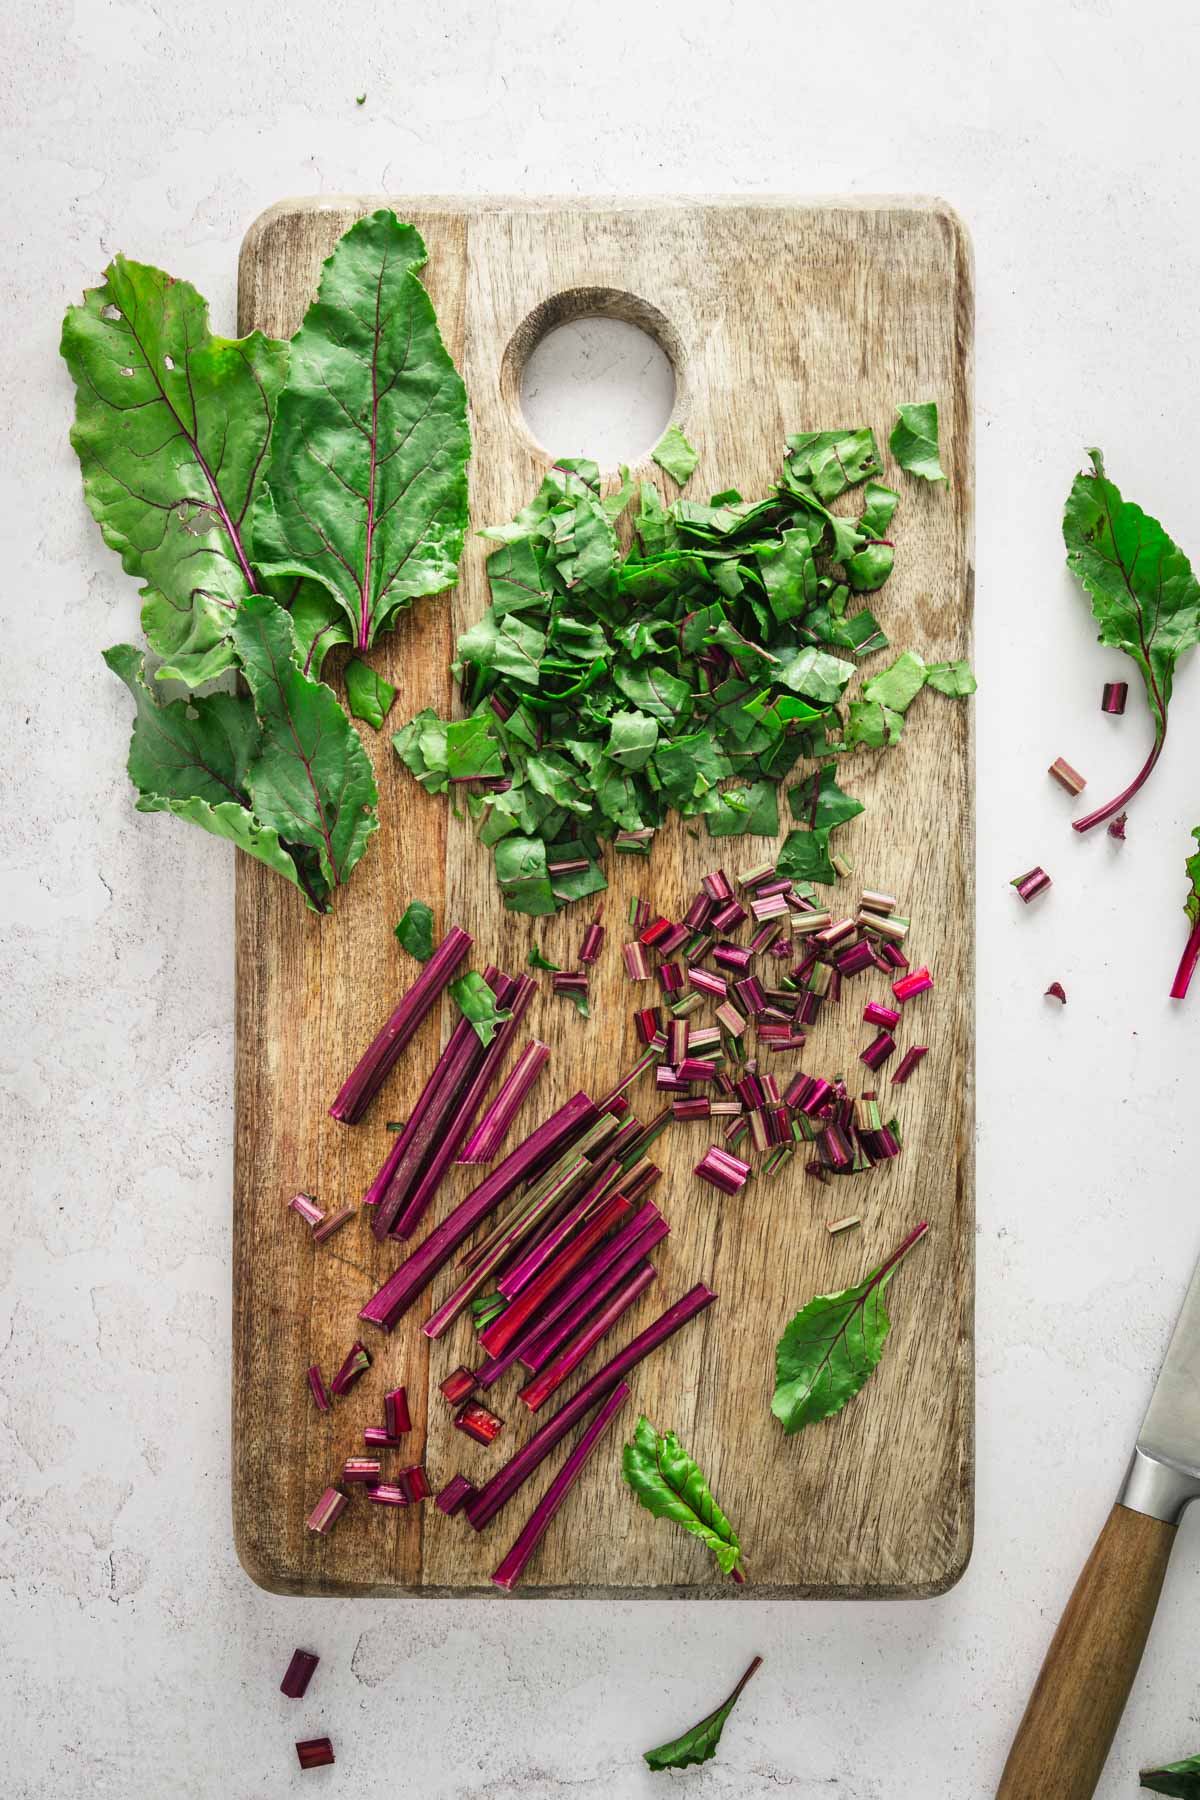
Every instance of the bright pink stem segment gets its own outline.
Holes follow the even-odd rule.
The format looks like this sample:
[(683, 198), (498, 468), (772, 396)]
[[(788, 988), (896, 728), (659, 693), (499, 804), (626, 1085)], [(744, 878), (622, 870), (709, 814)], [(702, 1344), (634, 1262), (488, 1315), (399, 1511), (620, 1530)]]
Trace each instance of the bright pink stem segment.
[(323, 1243), (354, 1217), (359, 1209), (356, 1205), (348, 1205), (324, 1220), (313, 1229), (314, 1242)]
[(863, 1018), (864, 1022), (869, 1022), (890, 1030), (900, 1021), (901, 1015), (900, 1011), (875, 1002), (870, 1002), (864, 1007)]
[(492, 1103), (457, 1158), (459, 1164), (489, 1163), (497, 1153), (519, 1110), (535, 1084), (550, 1055), (549, 1046), (535, 1038), (529, 1042)]
[(490, 1355), (501, 1355), (533, 1317), (546, 1299), (574, 1272), (611, 1228), (629, 1216), (631, 1208), (625, 1198), (618, 1194), (607, 1200), (593, 1218), (545, 1266), (512, 1303), (481, 1334), (481, 1342)]
[(343, 1364), (334, 1377), (330, 1385), (331, 1394), (335, 1397), (342, 1395), (354, 1384), (371, 1365), (371, 1357), (363, 1344), (356, 1339)]
[(503, 1429), (503, 1421), (479, 1402), (467, 1400), (455, 1415), (454, 1424), (462, 1432), (481, 1444), (490, 1445)]
[(325, 1385), (319, 1365), (311, 1365), (307, 1372), (307, 1378), (313, 1400), (319, 1412), (325, 1413), (329, 1411), (331, 1406), (330, 1397)]
[(715, 1145), (710, 1147), (695, 1168), (694, 1173), (728, 1196), (736, 1194), (746, 1183), (750, 1175), (751, 1165), (740, 1158)]
[(397, 1438), (407, 1433), (411, 1428), (410, 1411), (404, 1386), (387, 1392), (384, 1398), (385, 1424), (389, 1437)]
[(435, 1503), (439, 1510), (448, 1516), (453, 1516), (460, 1511), (467, 1500), (475, 1491), (473, 1484), (465, 1474), (457, 1472), (436, 1496)]
[(490, 1522), (575, 1424), (624, 1381), (626, 1374), (718, 1298), (704, 1283), (698, 1283), (598, 1371), (570, 1400), (565, 1403), (481, 1489), (465, 1509), (471, 1525), (479, 1531)]
[(297, 1741), (295, 1746), (301, 1770), (305, 1770), (334, 1764), (335, 1756), (331, 1741), (327, 1736), (309, 1740)]
[(1128, 693), (1128, 683), (1123, 681), (1104, 683), (1102, 694), (1102, 712), (1112, 715), (1122, 715), (1125, 711)]
[(656, 1278), (656, 1270), (647, 1262), (641, 1266), (561, 1353), (519, 1392), (519, 1397), (531, 1412), (536, 1412), (559, 1387)]
[(325, 1216), (324, 1212), (313, 1196), (301, 1192), (294, 1195), (287, 1203), (288, 1209), (293, 1211), (313, 1228), (319, 1227)]
[(360, 1120), (397, 1059), (451, 978), (473, 942), (471, 935), (453, 926), (424, 967), (420, 976), (381, 1029), (343, 1085), (329, 1111), (331, 1116), (343, 1123), (354, 1124)]
[(1027, 904), (1039, 894), (1052, 885), (1051, 879), (1044, 869), (1038, 865), (1020, 877), (1014, 878), (1010, 882), (1023, 902)]
[(1163, 724), (1146, 762), (1130, 784), (1109, 803), (1083, 818), (1072, 822), (1073, 830), (1082, 833), (1105, 821), (1123, 809), (1142, 787), (1154, 768), (1161, 753), (1165, 740), (1165, 726)]
[(600, 1441), (629, 1397), (629, 1385), (622, 1382), (608, 1397), (553, 1481), (510, 1550), (490, 1578), (499, 1587), (509, 1592), (516, 1586), (531, 1555)]
[(921, 1045), (913, 1045), (904, 1054), (892, 1077), (892, 1085), (900, 1085), (905, 1084), (918, 1064), (928, 1052), (928, 1047)]
[(1059, 757), (1048, 768), (1048, 774), (1073, 796), (1078, 795), (1086, 785), (1086, 778), (1076, 770), (1063, 758)]
[(335, 1487), (329, 1486), (306, 1521), (309, 1530), (321, 1535), (327, 1535), (350, 1503), (348, 1497)]
[(931, 990), (934, 984), (928, 967), (923, 967), (903, 976), (892, 984), (893, 993), (901, 1005), (922, 993)]
[(293, 1653), (279, 1689), (286, 1697), (297, 1698), (303, 1697), (319, 1661), (319, 1655), (297, 1647)]
[(1170, 998), (1181, 1000), (1185, 998), (1200, 955), (1200, 919), (1198, 919), (1191, 931), (1170, 992)]
[(587, 1095), (578, 1092), (513, 1152), (431, 1232), (360, 1311), (360, 1318), (389, 1331), (482, 1219), (524, 1182), (535, 1177), (553, 1161), (562, 1148), (596, 1120), (599, 1113)]

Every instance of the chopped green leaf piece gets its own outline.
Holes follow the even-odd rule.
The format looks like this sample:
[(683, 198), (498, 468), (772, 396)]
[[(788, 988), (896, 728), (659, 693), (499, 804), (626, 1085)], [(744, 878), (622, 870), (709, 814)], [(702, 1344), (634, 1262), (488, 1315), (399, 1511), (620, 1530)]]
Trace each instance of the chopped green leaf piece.
[(947, 662), (928, 664), (926, 668), (926, 684), (938, 691), (951, 696), (969, 696), (977, 691), (977, 681), (965, 659)]
[(1172, 1797), (1176, 1800), (1200, 1800), (1200, 1754), (1168, 1765), (1141, 1771), (1140, 1782), (1142, 1789)]
[(873, 432), (866, 427), (853, 430), (796, 434), (788, 437), (788, 473), (793, 480), (809, 487), (820, 500), (827, 502), (836, 498), (850, 487), (882, 474), (882, 468)]
[(527, 960), (530, 967), (554, 973), (560, 972), (561, 966), (554, 964), (546, 959), (536, 944), (530, 947)]
[(876, 702), (894, 712), (903, 714), (926, 682), (926, 667), (922, 659), (914, 652), (906, 651), (888, 668), (871, 677), (863, 686), (863, 696), (869, 702)]
[(863, 803), (842, 790), (837, 782), (834, 763), (826, 763), (788, 791), (788, 801), (793, 818), (799, 823), (806, 823), (810, 829), (833, 829), (865, 811)]
[(372, 725), (377, 731), (381, 728), (395, 696), (396, 689), (366, 663), (356, 658), (350, 660), (345, 669), (345, 682), (351, 715)]
[(488, 713), (449, 723), (445, 731), (446, 772), (451, 780), (493, 779), (503, 775), (501, 751), (496, 733), (494, 716)]
[(721, 805), (705, 815), (709, 836), (715, 838), (748, 835), (775, 837), (779, 829), (778, 786), (774, 781), (763, 779), (744, 788), (726, 789), (720, 795)]
[(465, 1018), (471, 1022), (482, 1044), (489, 1045), (503, 1022), (512, 1017), (511, 1012), (499, 1009), (492, 989), (477, 971), (471, 971), (449, 983), (449, 992)]
[(830, 859), (828, 848), (829, 827), (812, 830), (794, 830), (789, 832), (779, 853), (776, 864), (777, 876), (832, 885), (837, 881), (837, 875)]
[(728, 1698), (718, 1708), (676, 1739), (644, 1754), (644, 1759), (652, 1770), (681, 1769), (706, 1762), (715, 1755), (724, 1726), (743, 1689), (761, 1664), (762, 1658), (756, 1655)]
[(899, 742), (903, 726), (903, 716), (877, 701), (854, 701), (848, 707), (845, 740), (847, 749), (860, 744), (872, 748), (892, 747)]
[(395, 928), (395, 934), (404, 949), (420, 962), (427, 962), (433, 953), (433, 911), (427, 904), (415, 900), (410, 902), (400, 921)]
[(931, 482), (948, 482), (940, 466), (938, 438), (938, 409), (935, 401), (897, 406), (898, 420), (892, 431), (889, 442), (891, 452), (902, 468), (911, 474)]
[(680, 1525), (709, 1548), (726, 1577), (742, 1570), (742, 1551), (732, 1527), (717, 1504), (698, 1465), (681, 1446), (673, 1431), (660, 1437), (645, 1416), (641, 1416), (632, 1441), (624, 1447), (622, 1459), (623, 1477), (640, 1503), (657, 1518), (666, 1518)]
[(535, 916), (552, 915), (558, 908), (551, 887), (547, 867), (546, 845), (544, 841), (520, 836), (508, 836), (495, 843), (493, 860), (506, 909)]
[(687, 483), (699, 460), (699, 454), (690, 444), (677, 424), (671, 423), (650, 455), (681, 487)]
[(879, 1362), (891, 1326), (883, 1298), (897, 1265), (912, 1247), (925, 1235), (929, 1227), (922, 1223), (886, 1261), (856, 1286), (831, 1295), (818, 1296), (801, 1309), (787, 1325), (776, 1351), (776, 1383), (771, 1409), (789, 1435), (839, 1412), (862, 1388)]

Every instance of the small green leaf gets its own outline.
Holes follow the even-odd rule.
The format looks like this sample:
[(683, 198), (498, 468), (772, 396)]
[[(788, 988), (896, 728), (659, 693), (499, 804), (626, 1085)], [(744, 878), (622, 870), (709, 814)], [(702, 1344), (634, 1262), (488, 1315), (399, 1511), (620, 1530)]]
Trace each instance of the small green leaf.
[(886, 669), (873, 676), (863, 684), (863, 697), (867, 702), (876, 702), (895, 713), (903, 714), (926, 682), (926, 665), (916, 653), (906, 650)]
[(904, 717), (877, 701), (854, 701), (848, 707), (845, 740), (846, 749), (860, 744), (873, 748), (892, 747), (900, 740)]
[(403, 916), (395, 928), (395, 934), (404, 949), (420, 962), (427, 962), (433, 953), (433, 911), (427, 904), (415, 900), (410, 902)]
[(813, 830), (794, 830), (789, 832), (776, 860), (777, 876), (832, 885), (838, 879), (828, 853), (829, 827)]
[(710, 838), (719, 838), (748, 835), (774, 837), (779, 830), (778, 785), (774, 781), (763, 779), (743, 788), (726, 789), (720, 794), (721, 804), (717, 810), (706, 814), (706, 824)]
[(836, 779), (835, 763), (827, 762), (789, 790), (788, 801), (793, 818), (813, 830), (824, 829), (828, 832), (862, 813), (865, 809), (863, 803), (841, 789)]
[(756, 1655), (726, 1701), (719, 1707), (679, 1737), (643, 1755), (651, 1770), (680, 1769), (706, 1762), (715, 1755), (725, 1723), (745, 1686), (761, 1664), (762, 1658)]
[(530, 947), (527, 960), (530, 967), (550, 972), (560, 972), (561, 966), (554, 964), (546, 959), (536, 944)]
[(853, 430), (796, 434), (788, 437), (788, 472), (792, 479), (810, 488), (821, 501), (828, 502), (848, 489), (882, 473), (882, 467), (872, 429), (864, 427)]
[(862, 1388), (879, 1361), (891, 1326), (884, 1303), (884, 1293), (899, 1262), (929, 1229), (922, 1223), (895, 1252), (858, 1285), (835, 1294), (815, 1297), (792, 1318), (778, 1343), (776, 1355), (776, 1385), (770, 1408), (789, 1435), (839, 1412)]
[(558, 908), (548, 877), (545, 841), (522, 836), (507, 836), (494, 845), (494, 859), (496, 874), (506, 909), (534, 916), (552, 915)]
[(977, 682), (966, 660), (958, 660), (926, 665), (926, 684), (938, 691), (951, 696), (966, 696), (976, 693)]
[(1200, 1754), (1168, 1765), (1141, 1771), (1140, 1784), (1143, 1789), (1180, 1800), (1200, 1800)]
[(495, 715), (489, 712), (452, 722), (445, 727), (446, 772), (451, 780), (495, 779), (503, 775), (502, 753), (495, 731)]
[(497, 1007), (495, 993), (478, 971), (470, 971), (449, 984), (449, 992), (465, 1018), (471, 1022), (482, 1044), (486, 1046), (491, 1043), (501, 1023), (511, 1018), (512, 1014)]
[(699, 460), (699, 454), (690, 444), (677, 424), (671, 423), (650, 455), (681, 487), (687, 483)]
[(700, 1469), (671, 1431), (660, 1437), (645, 1416), (640, 1417), (632, 1441), (624, 1447), (622, 1459), (623, 1477), (640, 1503), (656, 1517), (669, 1519), (699, 1539), (712, 1552), (723, 1574), (728, 1575), (742, 1568), (742, 1551), (732, 1527), (717, 1504)]
[(366, 663), (355, 658), (348, 663), (345, 670), (345, 681), (349, 706), (352, 716), (363, 720), (379, 731), (394, 699), (396, 689)]
[(658, 721), (638, 711), (617, 711), (612, 715), (609, 738), (606, 748), (607, 755), (626, 769), (633, 771), (643, 767), (655, 750), (659, 735)]
[(898, 420), (891, 433), (889, 447), (902, 468), (911, 474), (930, 482), (949, 481), (940, 467), (938, 437), (938, 409), (935, 401), (897, 406)]

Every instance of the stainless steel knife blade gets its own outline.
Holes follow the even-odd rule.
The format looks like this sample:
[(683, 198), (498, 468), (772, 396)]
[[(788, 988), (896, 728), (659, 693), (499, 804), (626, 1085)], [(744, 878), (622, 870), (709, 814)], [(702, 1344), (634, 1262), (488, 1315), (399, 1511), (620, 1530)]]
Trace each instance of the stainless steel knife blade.
[(1183, 1304), (1141, 1429), (1119, 1502), (1127, 1508), (1175, 1523), (1190, 1501), (1200, 1495), (1200, 1267), (1198, 1263)]

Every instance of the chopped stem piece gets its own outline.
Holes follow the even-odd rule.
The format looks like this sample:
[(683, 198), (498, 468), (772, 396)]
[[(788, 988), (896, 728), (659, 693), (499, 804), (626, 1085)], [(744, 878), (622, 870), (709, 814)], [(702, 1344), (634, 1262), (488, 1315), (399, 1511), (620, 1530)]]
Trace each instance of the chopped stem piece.
[(280, 1692), (290, 1698), (303, 1698), (320, 1659), (318, 1654), (297, 1647), (293, 1653), (280, 1686)]
[(457, 1429), (481, 1444), (490, 1445), (503, 1428), (503, 1421), (479, 1402), (468, 1400), (456, 1413), (454, 1423)]
[(913, 1045), (904, 1054), (892, 1077), (892, 1085), (900, 1085), (906, 1082), (919, 1062), (928, 1052), (928, 1047), (921, 1045)]
[(511, 1591), (517, 1583), (531, 1555), (589, 1459), (629, 1396), (629, 1385), (622, 1381), (608, 1397), (551, 1484), (512, 1547), (491, 1577), (492, 1581), (506, 1591)]
[(319, 1365), (311, 1365), (307, 1372), (307, 1379), (314, 1402), (320, 1412), (324, 1413), (330, 1411), (331, 1403)]
[(359, 1209), (357, 1205), (348, 1205), (323, 1220), (313, 1231), (314, 1242), (323, 1243), (356, 1215)]
[(345, 1394), (371, 1365), (371, 1357), (363, 1344), (356, 1340), (330, 1385), (330, 1392), (335, 1397)]
[(330, 1485), (325, 1491), (306, 1521), (308, 1530), (326, 1536), (339, 1519), (349, 1503), (348, 1497), (335, 1487)]
[(320, 1225), (326, 1215), (313, 1196), (301, 1192), (294, 1195), (287, 1203), (287, 1208), (297, 1213), (309, 1226), (314, 1228)]
[(295, 1745), (301, 1769), (305, 1770), (334, 1764), (335, 1756), (331, 1741), (327, 1736), (309, 1740), (297, 1741)]
[(346, 1124), (353, 1124), (359, 1121), (401, 1053), (451, 978), (473, 942), (469, 934), (457, 927), (452, 927), (419, 976), (370, 1045), (342, 1087), (329, 1110), (332, 1117)]
[(1048, 772), (1072, 797), (1078, 795), (1086, 785), (1086, 778), (1059, 756), (1049, 767)]

